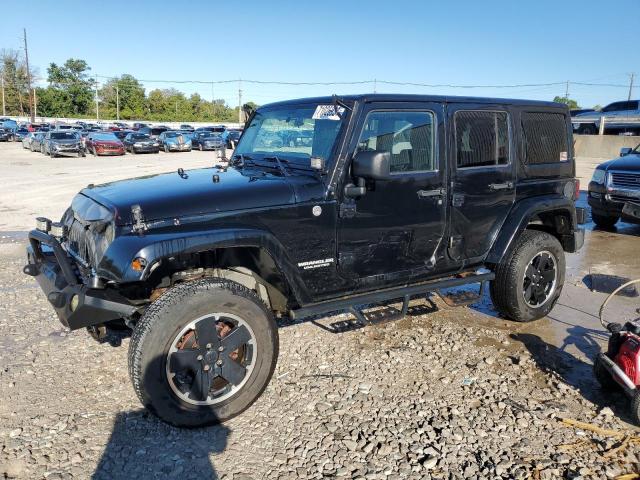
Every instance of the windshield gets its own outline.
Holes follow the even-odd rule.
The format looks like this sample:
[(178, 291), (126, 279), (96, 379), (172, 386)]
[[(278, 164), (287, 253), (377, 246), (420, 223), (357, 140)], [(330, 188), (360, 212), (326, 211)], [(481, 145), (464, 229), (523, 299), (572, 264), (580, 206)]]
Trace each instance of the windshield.
[(76, 139), (77, 137), (76, 133), (70, 132), (53, 132), (55, 133), (51, 133), (51, 138), (54, 139)]
[(150, 136), (147, 134), (132, 134), (131, 137), (135, 140), (143, 140), (150, 139)]
[(105, 141), (113, 141), (118, 140), (117, 137), (113, 134), (103, 133), (105, 134), (95, 134), (93, 137), (94, 140)]
[(337, 113), (333, 105), (314, 105), (290, 105), (265, 109), (257, 111), (250, 124), (246, 129), (234, 153), (251, 157), (255, 154), (260, 155), (276, 155), (280, 157), (295, 160), (304, 160), (314, 156), (327, 160), (332, 152), (336, 139), (344, 122), (345, 109), (339, 106)]

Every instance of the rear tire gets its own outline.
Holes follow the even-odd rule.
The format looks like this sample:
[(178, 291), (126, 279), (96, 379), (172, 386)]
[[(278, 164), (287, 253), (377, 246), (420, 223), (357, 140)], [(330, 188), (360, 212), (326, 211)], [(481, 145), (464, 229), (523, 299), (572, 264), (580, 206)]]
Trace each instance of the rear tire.
[(578, 133), (586, 135), (594, 135), (598, 133), (598, 130), (595, 125), (589, 124), (585, 124), (587, 125), (583, 125), (579, 128)]
[(620, 389), (620, 387), (617, 382), (613, 379), (611, 375), (597, 356), (593, 366), (594, 374), (597, 380), (601, 387), (605, 391), (614, 391)]
[[(241, 413), (257, 399), (270, 381), (278, 356), (278, 330), (272, 314), (254, 292), (235, 282), (217, 278), (209, 278), (178, 285), (166, 292), (148, 308), (134, 329), (129, 348), (129, 372), (135, 391), (144, 406), (167, 423), (180, 427), (198, 427), (220, 423)], [(234, 383), (225, 381), (225, 368), (239, 368), (242, 373)], [(229, 317), (237, 320), (226, 337), (218, 327)], [(242, 342), (235, 336), (237, 347), (229, 346), (226, 355), (224, 339), (230, 340), (236, 331), (244, 334)], [(207, 387), (200, 389), (200, 382), (205, 382)], [(190, 360), (183, 360), (185, 353)]]
[(631, 417), (636, 425), (640, 426), (640, 389), (636, 389), (636, 391), (632, 399), (631, 404)]
[(490, 292), (493, 304), (498, 311), (509, 319), (520, 322), (527, 322), (539, 319), (547, 315), (555, 304), (561, 293), (565, 275), (565, 261), (564, 252), (560, 243), (555, 237), (545, 232), (526, 229), (516, 241), (514, 246), (506, 253), (502, 261), (496, 268), (496, 278), (490, 284)]
[(603, 215), (595, 214), (597, 213), (592, 212), (592, 218), (594, 223), (599, 227), (605, 229), (611, 229), (615, 226), (619, 219), (619, 217)]

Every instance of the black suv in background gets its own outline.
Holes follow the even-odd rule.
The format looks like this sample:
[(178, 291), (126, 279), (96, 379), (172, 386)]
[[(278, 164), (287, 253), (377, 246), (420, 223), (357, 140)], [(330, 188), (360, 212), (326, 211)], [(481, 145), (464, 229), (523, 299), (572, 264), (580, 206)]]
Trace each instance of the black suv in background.
[[(261, 394), (271, 378), (278, 354), (278, 318), (302, 318), (337, 311), (352, 312), (356, 327), (368, 320), (358, 306), (399, 299), (405, 314), (410, 300), (444, 288), (489, 282), (493, 304), (506, 317), (521, 322), (539, 319), (551, 311), (561, 292), (565, 276), (565, 252), (574, 252), (582, 246), (584, 211), (574, 206), (580, 188), (576, 179), (570, 115), (564, 104), (480, 98), (397, 95), (359, 95), (295, 100), (263, 106), (251, 115), (229, 165), (160, 175), (87, 187), (78, 193), (58, 223), (40, 217), (31, 235), (25, 274), (35, 276), (62, 323), (72, 329), (87, 327), (97, 339), (104, 339), (112, 329), (130, 329), (129, 370), (134, 389), (144, 405), (167, 422), (181, 426), (201, 426), (223, 421), (241, 413)], [(272, 141), (295, 133), (303, 142)]]
[(592, 210), (592, 217), (595, 224), (603, 228), (612, 228), (621, 218), (625, 221), (632, 223), (640, 223), (640, 216), (637, 212), (640, 208), (640, 144), (634, 148), (621, 148), (620, 157), (600, 164), (595, 170), (588, 188), (588, 202)]

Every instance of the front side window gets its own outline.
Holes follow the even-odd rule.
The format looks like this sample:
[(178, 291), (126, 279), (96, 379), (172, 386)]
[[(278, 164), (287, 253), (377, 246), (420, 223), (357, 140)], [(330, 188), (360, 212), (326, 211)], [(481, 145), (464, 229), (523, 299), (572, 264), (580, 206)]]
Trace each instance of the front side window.
[(357, 151), (378, 151), (391, 153), (391, 173), (427, 171), (437, 170), (437, 164), (434, 153), (434, 116), (432, 112), (412, 111), (374, 111), (367, 115), (363, 129), (358, 142)]
[(488, 167), (509, 164), (509, 139), (508, 116), (506, 112), (481, 111), (457, 111), (454, 118), (455, 128), (456, 154), (457, 169), (476, 167)]

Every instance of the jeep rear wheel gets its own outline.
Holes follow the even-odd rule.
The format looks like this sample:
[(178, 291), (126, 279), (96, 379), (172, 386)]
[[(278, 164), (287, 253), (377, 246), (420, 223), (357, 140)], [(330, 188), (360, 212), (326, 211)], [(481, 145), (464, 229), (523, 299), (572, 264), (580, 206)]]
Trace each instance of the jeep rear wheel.
[(490, 291), (493, 303), (497, 310), (508, 318), (521, 322), (526, 322), (542, 318), (550, 312), (560, 295), (563, 286), (565, 273), (565, 263), (564, 252), (560, 243), (555, 237), (545, 232), (534, 230), (525, 230), (514, 246), (505, 256), (502, 261), (497, 267), (495, 280), (491, 282)]
[(270, 381), (278, 356), (278, 332), (273, 316), (256, 294), (235, 282), (214, 278), (185, 283), (170, 289), (151, 305), (136, 326), (131, 341), (129, 351), (129, 374), (140, 401), (153, 413), (170, 424), (181, 427), (197, 427), (219, 423), (238, 415), (255, 401)]

